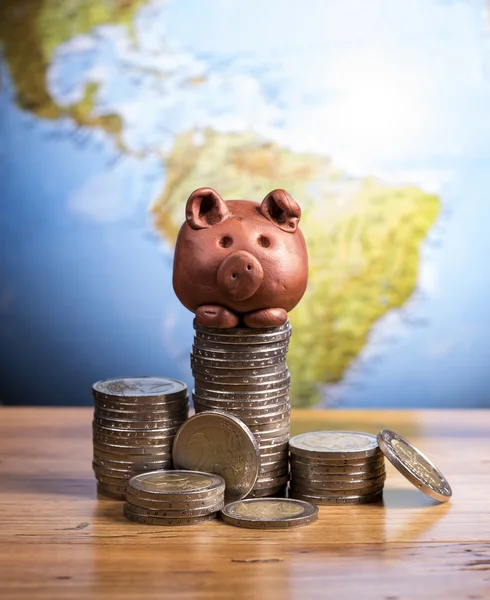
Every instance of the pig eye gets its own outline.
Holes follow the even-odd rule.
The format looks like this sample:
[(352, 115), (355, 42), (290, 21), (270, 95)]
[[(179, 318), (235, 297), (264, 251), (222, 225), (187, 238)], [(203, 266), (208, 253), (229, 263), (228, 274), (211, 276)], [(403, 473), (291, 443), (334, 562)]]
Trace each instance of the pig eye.
[(232, 238), (228, 236), (223, 236), (219, 241), (220, 246), (227, 248), (231, 246), (233, 242)]
[(269, 238), (265, 236), (261, 235), (258, 239), (258, 244), (263, 247), (266, 248), (270, 247), (271, 243)]

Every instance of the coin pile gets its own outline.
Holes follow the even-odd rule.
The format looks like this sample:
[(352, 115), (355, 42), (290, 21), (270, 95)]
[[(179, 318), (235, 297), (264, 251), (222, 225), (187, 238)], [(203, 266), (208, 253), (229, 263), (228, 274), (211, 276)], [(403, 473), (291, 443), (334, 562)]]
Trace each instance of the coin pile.
[(259, 475), (249, 497), (277, 496), (285, 493), (288, 479), (288, 444), (290, 424), (290, 403), (289, 399), (290, 377), (286, 362), (289, 341), (292, 331), (289, 322), (279, 327), (259, 329), (235, 328), (226, 330), (205, 328), (194, 322), (195, 336), (191, 357), (191, 364), (195, 382), (193, 397), (196, 412), (217, 410), (232, 414), (248, 426), (258, 443), (261, 461)]
[(141, 472), (172, 468), (172, 445), (175, 434), (188, 415), (189, 402), (186, 385), (173, 379), (152, 377), (110, 379), (97, 382), (93, 386), (94, 406), (93, 429), (93, 467), (98, 484), (98, 492), (124, 500), (127, 480), (132, 476)]
[(290, 497), (310, 502), (319, 505), (342, 504), (360, 504), (376, 501), (381, 497), (386, 476), (383, 453), (379, 447), (376, 436), (366, 433), (338, 431), (320, 431), (301, 434), (292, 438), (289, 443), (291, 468)]
[(149, 472), (137, 475), (131, 478), (127, 485), (126, 500), (123, 511), (125, 517), (139, 523), (155, 525), (190, 525), (215, 519), (218, 513), (224, 506), (225, 481), (218, 475), (194, 471), (183, 471), (175, 470)]

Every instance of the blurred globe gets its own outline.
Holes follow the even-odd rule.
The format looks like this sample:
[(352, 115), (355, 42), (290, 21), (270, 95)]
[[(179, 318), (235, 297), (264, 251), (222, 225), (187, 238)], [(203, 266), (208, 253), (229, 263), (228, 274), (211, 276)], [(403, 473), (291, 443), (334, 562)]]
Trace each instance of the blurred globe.
[(490, 277), (484, 261), (489, 254), (490, 113), (489, 40), (485, 3), (409, 0), (361, 2), (216, 2), (153, 0), (5, 0), (0, 6), (0, 238), (2, 246), (0, 278), (0, 401), (7, 403), (90, 404), (90, 383), (106, 376), (153, 374), (175, 377), (192, 384), (188, 365), (193, 316), (178, 304), (171, 287), (172, 251), (189, 192), (204, 185), (216, 188), (223, 197), (261, 200), (272, 188), (286, 188), (303, 206), (302, 226), (310, 253), (310, 285), (303, 301), (290, 315), (295, 332), (289, 356), (295, 406), (488, 406), (490, 304), (486, 298)]

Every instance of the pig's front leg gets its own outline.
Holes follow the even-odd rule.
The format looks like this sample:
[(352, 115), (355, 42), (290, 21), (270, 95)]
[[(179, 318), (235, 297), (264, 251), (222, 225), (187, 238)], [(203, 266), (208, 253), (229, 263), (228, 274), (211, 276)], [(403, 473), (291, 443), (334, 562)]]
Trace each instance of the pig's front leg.
[(238, 325), (239, 320), (238, 316), (223, 306), (215, 305), (203, 305), (198, 307), (195, 313), (197, 323), (204, 327), (212, 328), (227, 329), (235, 327)]
[(248, 327), (252, 328), (275, 327), (283, 325), (287, 319), (287, 311), (282, 308), (267, 308), (269, 309), (264, 309), (247, 313), (243, 317), (244, 322)]

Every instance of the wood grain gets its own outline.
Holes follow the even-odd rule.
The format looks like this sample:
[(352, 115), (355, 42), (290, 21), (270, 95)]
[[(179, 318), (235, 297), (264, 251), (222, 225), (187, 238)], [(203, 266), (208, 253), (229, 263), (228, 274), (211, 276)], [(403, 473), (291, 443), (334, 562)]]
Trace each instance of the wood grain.
[(164, 528), (135, 524), (122, 518), (122, 503), (97, 496), (91, 465), (91, 410), (75, 408), (4, 408), (0, 408), (0, 593), (1, 599), (112, 598), (147, 600), (166, 598), (207, 599), (293, 599), (354, 598), (390, 600), (440, 598), (490, 599), (490, 411), (296, 411), (293, 416), (293, 433), (318, 429), (346, 429), (376, 433), (385, 426), (406, 436), (437, 463), (452, 485), (454, 494), (452, 502), (439, 506), (416, 490), (389, 464), (383, 504), (361, 506), (322, 507), (319, 522), (304, 528), (281, 532), (242, 530), (216, 521), (192, 527)]

